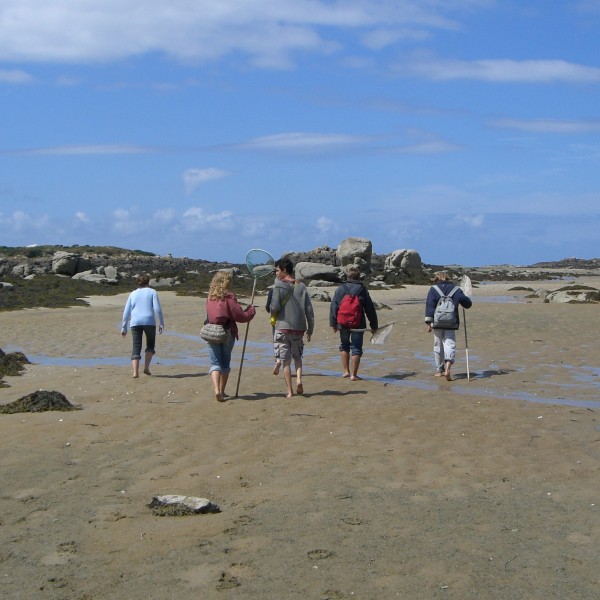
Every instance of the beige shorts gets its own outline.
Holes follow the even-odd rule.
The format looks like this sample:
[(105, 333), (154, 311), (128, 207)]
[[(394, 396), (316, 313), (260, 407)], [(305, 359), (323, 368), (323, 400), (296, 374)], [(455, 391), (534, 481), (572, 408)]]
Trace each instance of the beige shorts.
[(289, 362), (293, 359), (297, 360), (302, 358), (304, 346), (303, 339), (303, 334), (293, 334), (276, 330), (274, 334), (274, 357), (284, 363)]

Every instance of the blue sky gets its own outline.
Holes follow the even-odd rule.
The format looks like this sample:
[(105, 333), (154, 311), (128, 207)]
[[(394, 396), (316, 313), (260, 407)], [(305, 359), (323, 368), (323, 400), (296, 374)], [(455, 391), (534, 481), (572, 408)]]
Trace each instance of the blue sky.
[(377, 255), (404, 248), (417, 250), (426, 264), (525, 264), (568, 257), (600, 257), (600, 0), (193, 0), (3, 0), (0, 11), (0, 245), (61, 244), (111, 245), (177, 256), (242, 262), (249, 248), (264, 248), (277, 257), (286, 251), (333, 247), (349, 236), (369, 238)]

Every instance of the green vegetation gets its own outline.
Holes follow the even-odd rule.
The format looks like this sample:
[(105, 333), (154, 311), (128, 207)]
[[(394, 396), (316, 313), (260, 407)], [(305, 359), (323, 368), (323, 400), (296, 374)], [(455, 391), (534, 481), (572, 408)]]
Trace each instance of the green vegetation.
[(0, 246), (0, 254), (8, 257), (23, 256), (29, 258), (37, 258), (47, 256), (51, 256), (58, 251), (63, 251), (83, 254), (86, 253), (99, 254), (109, 256), (119, 256), (129, 254), (144, 256), (157, 256), (153, 253), (140, 250), (130, 250), (109, 246), (71, 245), (73, 246), (53, 245), (35, 245), (37, 246), (15, 247)]
[(31, 308), (42, 307), (55, 308), (82, 305), (88, 304), (81, 298), (92, 295), (112, 295), (131, 290), (131, 282), (120, 282), (116, 285), (105, 285), (53, 275), (41, 275), (29, 280), (14, 278), (2, 278), (5, 282), (13, 284), (12, 288), (0, 288), (0, 310), (14, 310), (24, 308)]

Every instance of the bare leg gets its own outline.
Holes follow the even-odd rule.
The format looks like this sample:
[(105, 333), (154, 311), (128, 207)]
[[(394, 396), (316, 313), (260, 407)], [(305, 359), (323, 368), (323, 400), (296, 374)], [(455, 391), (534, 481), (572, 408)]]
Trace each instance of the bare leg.
[(153, 356), (153, 352), (146, 352), (145, 355), (145, 359), (144, 374), (148, 375), (152, 375), (149, 369)]
[(131, 363), (132, 365), (133, 378), (139, 378), (139, 366), (140, 360), (138, 359), (132, 359)]
[(451, 370), (452, 363), (449, 361), (445, 361), (445, 368), (444, 375), (447, 381), (452, 381)]
[(340, 353), (343, 371), (343, 377), (345, 378), (349, 378), (350, 376), (350, 359), (349, 352), (343, 351), (340, 352)]
[(224, 402), (221, 390), (221, 372), (216, 370), (211, 372), (211, 379), (213, 384), (215, 396), (216, 400), (220, 402)]
[(293, 397), (292, 385), (291, 374), (291, 364), (288, 362), (284, 362), (283, 369), (284, 380), (285, 380), (287, 391), (287, 397), (289, 398)]
[(357, 375), (361, 359), (361, 355), (353, 355), (351, 359), (352, 367), (352, 373), (350, 379), (354, 381), (355, 380), (357, 380), (362, 379)]
[(220, 384), (220, 392), (223, 399), (225, 398), (226, 394), (225, 395), (225, 390), (229, 376), (229, 373), (221, 373)]
[(300, 360), (295, 361), (296, 375), (296, 392), (300, 395), (304, 393), (302, 379), (302, 361)]

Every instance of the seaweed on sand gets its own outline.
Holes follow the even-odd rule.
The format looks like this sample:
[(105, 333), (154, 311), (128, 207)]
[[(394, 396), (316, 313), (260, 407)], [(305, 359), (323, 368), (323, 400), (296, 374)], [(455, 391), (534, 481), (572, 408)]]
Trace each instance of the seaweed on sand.
[(0, 388), (9, 386), (3, 381), (3, 377), (8, 376), (18, 376), (23, 369), (25, 364), (30, 364), (29, 361), (22, 352), (16, 352), (7, 354), (0, 348)]
[(62, 393), (54, 391), (50, 391), (38, 390), (15, 401), (4, 405), (0, 405), (0, 414), (10, 414), (26, 412), (65, 411), (79, 410), (80, 407), (72, 405)]

